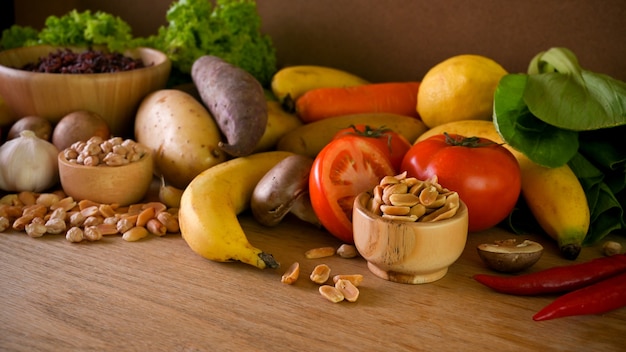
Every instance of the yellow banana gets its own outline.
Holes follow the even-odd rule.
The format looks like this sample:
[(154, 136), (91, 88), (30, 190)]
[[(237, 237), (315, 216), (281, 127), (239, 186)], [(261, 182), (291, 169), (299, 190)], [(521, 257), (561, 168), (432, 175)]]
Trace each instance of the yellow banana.
[(289, 113), (282, 109), (278, 101), (272, 100), (267, 101), (268, 113), (268, 119), (265, 131), (256, 147), (254, 151), (256, 153), (274, 149), (281, 137), (290, 131), (302, 125), (302, 121), (294, 114)]
[(293, 104), (297, 98), (309, 90), (317, 88), (328, 87), (344, 87), (360, 85), (370, 83), (362, 78), (346, 71), (329, 67), (312, 65), (296, 65), (283, 68), (274, 74), (271, 84), (271, 89), (278, 100), (288, 111), (292, 111)]
[(238, 261), (260, 268), (277, 268), (278, 264), (272, 255), (264, 252), (250, 244), (238, 220), (237, 215), (246, 209), (249, 205), (252, 194), (257, 183), (270, 169), (283, 159), (292, 154), (287, 152), (270, 151), (232, 159), (207, 169), (193, 179), (183, 192), (179, 213), (180, 230), (183, 238), (193, 251), (207, 259), (219, 262)]
[(305, 124), (285, 134), (279, 141), (277, 145), (277, 149), (308, 156), (314, 158), (324, 146), (330, 142), (333, 137), (339, 130), (350, 127), (350, 125), (364, 124), (375, 128), (379, 128), (383, 126), (402, 135), (409, 141), (413, 141), (428, 129), (420, 120), (413, 117), (389, 113), (364, 113), (359, 114), (339, 116), (320, 120), (311, 123)]
[[(508, 145), (504, 144), (507, 149), (511, 151), (518, 161), (521, 170), (522, 188), (522, 194), (533, 215), (543, 230), (552, 238), (557, 241), (561, 255), (567, 259), (576, 259), (581, 249), (582, 243), (589, 229), (590, 223), (590, 211), (584, 190), (573, 171), (566, 165), (555, 168), (547, 168), (533, 162), (523, 154)], [(422, 134), (415, 142), (423, 140), (431, 136), (445, 132), (470, 136), (484, 137), (498, 143), (503, 142), (492, 121), (474, 120), (459, 121), (447, 123), (433, 128)]]

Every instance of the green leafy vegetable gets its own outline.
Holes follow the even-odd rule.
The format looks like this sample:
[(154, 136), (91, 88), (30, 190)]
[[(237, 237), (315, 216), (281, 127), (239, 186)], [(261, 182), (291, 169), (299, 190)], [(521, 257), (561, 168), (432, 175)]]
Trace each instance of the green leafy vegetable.
[[(508, 74), (501, 79), (494, 95), (494, 124), (505, 141), (533, 161), (547, 167), (558, 167), (567, 164), (577, 176), (586, 194), (591, 216), (591, 225), (584, 244), (589, 245), (596, 243), (610, 233), (626, 230), (624, 215), (626, 201), (626, 83), (601, 74), (591, 72), (581, 68), (576, 57), (570, 50), (563, 48), (553, 48), (535, 56), (531, 61), (527, 74)], [(525, 228), (527, 215), (521, 205), (509, 218), (508, 225), (516, 232)]]
[(15, 25), (8, 30), (3, 31), (2, 44), (3, 49), (41, 44), (65, 46), (85, 46), (102, 45), (113, 51), (122, 51), (134, 46), (131, 28), (127, 23), (120, 18), (107, 13), (98, 11), (94, 13), (88, 10), (83, 12), (73, 10), (63, 16), (50, 16), (46, 19), (44, 28), (39, 32), (30, 27), (21, 27)]
[(6, 50), (23, 46), (31, 44), (36, 44), (38, 39), (38, 31), (32, 27), (26, 26), (22, 26), (14, 25), (9, 28), (4, 30), (2, 33), (2, 37), (0, 40), (0, 50)]
[(94, 13), (88, 10), (83, 12), (73, 10), (61, 17), (51, 16), (46, 19), (45, 26), (39, 34), (39, 41), (42, 43), (63, 46), (80, 46), (103, 45), (107, 46), (110, 51), (122, 51), (133, 46), (132, 41), (133, 37), (130, 25), (120, 18), (104, 12), (99, 11)]
[(217, 56), (234, 65), (238, 66), (247, 71), (260, 81), (262, 85), (267, 86), (276, 70), (276, 57), (274, 48), (270, 37), (260, 32), (261, 20), (254, 1), (246, 0), (218, 0), (215, 7), (211, 8), (211, 2), (206, 0), (180, 0), (172, 4), (167, 12), (166, 17), (168, 24), (159, 28), (157, 35), (147, 38), (145, 43), (166, 53), (172, 61), (173, 67), (184, 74), (189, 74), (194, 61), (201, 56), (209, 54)]
[(624, 220), (624, 211), (615, 195), (605, 181), (605, 175), (581, 154), (577, 154), (568, 164), (578, 177), (584, 189), (591, 212), (591, 220), (589, 232), (585, 238), (584, 244), (588, 245), (596, 243), (608, 234), (612, 232), (626, 227)]
[(576, 131), (591, 130), (618, 126), (626, 124), (626, 83), (601, 74), (588, 71), (581, 68), (575, 55), (569, 50), (565, 48), (553, 48), (534, 57), (530, 64), (528, 80), (524, 93), (524, 100), (533, 114), (546, 123), (557, 127)]
[(503, 77), (498, 86), (494, 100), (494, 121), (500, 133), (505, 141), (535, 162), (547, 167), (557, 167), (566, 164), (576, 152), (578, 145), (575, 141), (576, 132), (608, 128), (626, 125), (626, 83), (605, 75), (583, 70), (580, 66), (576, 57), (570, 50), (563, 48), (552, 48), (535, 56), (531, 61), (527, 75), (513, 74)]
[(191, 82), (190, 73), (193, 62), (202, 55), (214, 55), (249, 72), (267, 88), (276, 69), (276, 52), (270, 37), (261, 33), (261, 19), (257, 11), (256, 2), (252, 0), (217, 0), (215, 7), (210, 0), (180, 0), (172, 3), (166, 14), (167, 25), (159, 28), (157, 34), (146, 37), (133, 37), (130, 26), (120, 18), (104, 12), (78, 12), (74, 10), (61, 17), (51, 16), (46, 19), (45, 26), (39, 33), (34, 28), (15, 26), (4, 31), (0, 42), (2, 49), (39, 44), (46, 44), (64, 46), (82, 46), (103, 45), (112, 51), (120, 51), (139, 46), (147, 46), (163, 51), (172, 61), (172, 77), (170, 84), (185, 82)]
[(541, 165), (552, 167), (566, 164), (578, 151), (578, 133), (573, 131), (561, 129), (543, 122), (531, 113), (523, 99), (525, 89), (528, 79), (528, 75), (520, 74), (509, 74), (502, 78), (496, 90), (494, 98), (494, 123), (496, 127), (505, 137), (506, 142), (512, 147), (528, 155), (533, 155), (533, 161)]

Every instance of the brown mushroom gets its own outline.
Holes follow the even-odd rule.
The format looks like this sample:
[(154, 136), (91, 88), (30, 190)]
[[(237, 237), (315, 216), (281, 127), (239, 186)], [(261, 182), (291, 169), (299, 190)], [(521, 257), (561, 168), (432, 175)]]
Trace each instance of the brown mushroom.
[(496, 241), (490, 244), (481, 244), (477, 247), (479, 256), (484, 263), (490, 268), (496, 271), (509, 273), (522, 271), (534, 265), (540, 258), (543, 252), (543, 246), (535, 241), (528, 240), (518, 243), (516, 239), (508, 239), (506, 240)]
[(291, 155), (284, 159), (273, 167), (257, 184), (253, 192), (251, 200), (251, 208), (254, 218), (260, 223), (266, 226), (277, 226), (287, 214), (291, 213), (302, 220), (320, 226), (319, 221), (312, 208), (308, 192), (309, 175), (314, 159), (300, 155)]

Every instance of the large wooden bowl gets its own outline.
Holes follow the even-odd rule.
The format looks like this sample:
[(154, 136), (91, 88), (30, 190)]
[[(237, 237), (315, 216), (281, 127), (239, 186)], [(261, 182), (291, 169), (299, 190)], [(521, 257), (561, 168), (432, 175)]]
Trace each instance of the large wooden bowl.
[(465, 247), (468, 231), (468, 213), (466, 205), (462, 201), (456, 214), (451, 218), (434, 222), (410, 222), (389, 220), (375, 214), (366, 208), (370, 193), (364, 192), (355, 199), (353, 210), (354, 241), (358, 251), (367, 261), (368, 269), (377, 276), (390, 281), (411, 284), (420, 284), (432, 282), (443, 278), (452, 264), (459, 258)]
[(40, 73), (20, 70), (25, 64), (37, 62), (39, 58), (64, 48), (44, 45), (12, 49), (0, 52), (0, 95), (14, 114), (15, 119), (30, 115), (44, 117), (55, 123), (68, 113), (79, 110), (89, 110), (99, 114), (106, 120), (113, 135), (122, 136), (132, 133), (134, 117), (141, 100), (149, 93), (165, 87), (171, 68), (171, 62), (164, 53), (150, 48), (139, 48), (126, 51), (124, 54), (134, 58), (141, 58), (146, 68), (114, 73), (82, 74)]
[(59, 175), (62, 187), (65, 193), (77, 200), (90, 200), (98, 203), (128, 205), (140, 202), (144, 198), (148, 191), (153, 178), (153, 161), (151, 153), (146, 153), (140, 160), (121, 166), (87, 166), (68, 162), (62, 150), (58, 156)]

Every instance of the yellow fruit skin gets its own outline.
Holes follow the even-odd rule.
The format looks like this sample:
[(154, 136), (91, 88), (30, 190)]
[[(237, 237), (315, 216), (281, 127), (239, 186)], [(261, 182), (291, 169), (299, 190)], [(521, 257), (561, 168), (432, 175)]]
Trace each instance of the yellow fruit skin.
[(281, 104), (285, 104), (286, 99), (293, 101), (311, 89), (327, 87), (344, 87), (362, 85), (370, 82), (354, 74), (342, 70), (329, 67), (312, 65), (296, 65), (283, 68), (276, 72), (271, 83), (271, 89), (275, 96)]
[(267, 101), (268, 113), (268, 119), (265, 131), (254, 151), (256, 153), (274, 149), (279, 140), (287, 133), (303, 124), (301, 120), (294, 114), (289, 113), (282, 109), (279, 102), (274, 100)]
[(278, 265), (272, 256), (250, 244), (238, 220), (237, 215), (246, 209), (249, 205), (252, 194), (257, 183), (270, 169), (283, 159), (292, 154), (287, 152), (271, 151), (232, 159), (207, 169), (193, 179), (183, 192), (179, 213), (179, 220), (181, 235), (192, 250), (206, 259), (218, 262), (239, 261), (262, 269), (267, 267), (274, 268)]
[(478, 55), (458, 55), (445, 60), (431, 68), (423, 78), (418, 92), (417, 111), (426, 125), (431, 128), (445, 123), (454, 121), (478, 119), (483, 120), (491, 120), (494, 92), (501, 77), (507, 74), (506, 70), (492, 59)]
[[(584, 190), (573, 171), (567, 165), (555, 168), (547, 168), (533, 162), (523, 154), (508, 145), (504, 144), (507, 149), (511, 151), (518, 161), (521, 170), (522, 194), (529, 208), (542, 229), (552, 238), (557, 241), (561, 254), (564, 258), (573, 260), (578, 256), (584, 239), (588, 232), (590, 224), (590, 211)], [(475, 136), (487, 138), (498, 143), (504, 142), (491, 121), (477, 120), (463, 120), (465, 121), (452, 122), (433, 128), (421, 135), (416, 142), (444, 132), (463, 135), (467, 137)]]
[(321, 120), (306, 124), (291, 131), (283, 136), (277, 145), (277, 149), (307, 156), (314, 158), (324, 146), (329, 143), (337, 132), (342, 129), (347, 128), (351, 125), (363, 124), (368, 125), (374, 128), (378, 128), (383, 126), (402, 135), (409, 141), (413, 141), (428, 129), (420, 120), (413, 117), (388, 113), (365, 113), (359, 114), (339, 116)]

